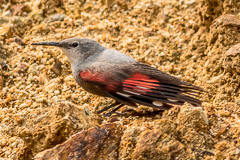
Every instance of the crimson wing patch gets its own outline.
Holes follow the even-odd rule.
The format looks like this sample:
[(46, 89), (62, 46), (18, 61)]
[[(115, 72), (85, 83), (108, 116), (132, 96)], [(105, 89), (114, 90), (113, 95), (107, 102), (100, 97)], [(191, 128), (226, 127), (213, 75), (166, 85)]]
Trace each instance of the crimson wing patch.
[(109, 76), (103, 73), (97, 72), (84, 71), (80, 72), (80, 75), (81, 79), (87, 82), (90, 82), (101, 87), (102, 87), (103, 90), (109, 92), (114, 92), (118, 91), (119, 87), (121, 86), (121, 82), (115, 81), (114, 81), (113, 77), (109, 77)]

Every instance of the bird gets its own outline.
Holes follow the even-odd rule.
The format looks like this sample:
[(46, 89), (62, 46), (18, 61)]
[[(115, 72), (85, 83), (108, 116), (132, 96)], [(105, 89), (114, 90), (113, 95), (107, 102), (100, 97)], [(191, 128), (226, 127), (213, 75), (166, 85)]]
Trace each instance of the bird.
[(83, 89), (93, 94), (100, 96), (113, 98), (116, 101), (110, 105), (105, 107), (97, 112), (99, 114), (111, 109), (109, 113), (110, 115), (125, 105), (135, 107), (142, 105), (162, 110), (167, 110), (171, 108), (175, 105), (182, 105), (187, 102), (194, 106), (201, 106), (202, 101), (199, 98), (199, 94), (203, 92), (202, 88), (194, 85), (157, 69), (147, 64), (142, 63), (127, 55), (116, 50), (106, 48), (93, 39), (87, 38), (81, 38), (75, 37), (56, 42), (36, 42), (31, 45), (55, 46), (60, 48), (70, 61), (72, 73), (75, 80)]

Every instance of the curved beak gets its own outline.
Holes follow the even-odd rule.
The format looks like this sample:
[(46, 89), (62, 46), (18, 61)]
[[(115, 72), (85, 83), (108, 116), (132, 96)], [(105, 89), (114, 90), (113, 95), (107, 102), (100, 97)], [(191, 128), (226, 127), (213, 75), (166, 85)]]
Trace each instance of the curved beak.
[(41, 45), (50, 46), (54, 46), (61, 47), (61, 43), (59, 42), (36, 42), (31, 44), (32, 45)]

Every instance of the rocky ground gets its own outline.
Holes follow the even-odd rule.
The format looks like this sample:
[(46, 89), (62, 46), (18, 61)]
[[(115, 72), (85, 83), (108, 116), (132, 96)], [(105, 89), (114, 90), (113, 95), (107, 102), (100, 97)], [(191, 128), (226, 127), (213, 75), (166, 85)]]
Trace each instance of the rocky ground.
[[(240, 159), (240, 15), (240, 0), (172, 0), (168, 1), (160, 0), (103, 0), (99, 1), (89, 0), (0, 0), (0, 128), (0, 158), (11, 159), (52, 159), (56, 158), (63, 159), (157, 159)], [(106, 47), (116, 49), (134, 58), (203, 88), (206, 92), (201, 95), (203, 102), (202, 107), (197, 108), (190, 105), (178, 106), (162, 113), (157, 112), (147, 107), (141, 106), (133, 111), (127, 106), (121, 110), (122, 115), (113, 115), (109, 117), (98, 115), (96, 111), (111, 103), (113, 100), (96, 96), (86, 92), (77, 85), (73, 78), (68, 60), (59, 49), (51, 47), (41, 47), (31, 46), (31, 42), (46, 41), (59, 41), (71, 37), (86, 37), (94, 39)]]

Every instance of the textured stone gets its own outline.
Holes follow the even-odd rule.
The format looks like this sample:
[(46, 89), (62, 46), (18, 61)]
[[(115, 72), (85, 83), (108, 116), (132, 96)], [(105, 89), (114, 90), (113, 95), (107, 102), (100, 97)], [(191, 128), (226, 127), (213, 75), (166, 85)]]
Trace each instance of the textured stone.
[(185, 145), (178, 141), (174, 135), (176, 124), (169, 120), (162, 120), (155, 122), (154, 130), (147, 130), (143, 132), (139, 135), (138, 140), (136, 146), (132, 155), (132, 159), (150, 159), (154, 160), (165, 159), (174, 159), (182, 157), (189, 159), (190, 153), (186, 148)]
[(120, 126), (116, 124), (112, 123), (113, 124), (106, 124), (99, 127), (92, 128), (88, 130), (80, 132), (76, 134), (71, 137), (65, 142), (51, 149), (45, 151), (38, 154), (33, 158), (36, 160), (47, 160), (62, 159), (67, 160), (80, 159), (84, 160), (91, 159), (97, 159), (101, 160), (108, 159), (117, 159), (118, 155), (118, 148), (122, 134), (122, 131)]
[(237, 56), (237, 54), (240, 54), (240, 43), (238, 44), (237, 44), (233, 46), (229, 49), (227, 50), (226, 55), (229, 56)]
[[(214, 145), (208, 130), (209, 122), (207, 112), (202, 109), (202, 107), (194, 107), (188, 104), (186, 104), (179, 108), (174, 108), (168, 111), (163, 113), (163, 117), (159, 120), (155, 120), (151, 122), (145, 123), (141, 123), (137, 126), (131, 126), (127, 127), (121, 139), (120, 148), (119, 159), (152, 159), (156, 160), (161, 159), (194, 159), (208, 155), (213, 155), (213, 153), (209, 151)], [(196, 150), (198, 154), (193, 154)]]
[(208, 116), (206, 111), (204, 111), (202, 107), (194, 107), (191, 105), (184, 105), (181, 109), (178, 115), (178, 117), (177, 122), (184, 127), (190, 127), (195, 130), (199, 131), (207, 129), (209, 127), (209, 123)]
[[(21, 158), (29, 158), (28, 156), (34, 155), (37, 153), (61, 143), (68, 139), (71, 135), (78, 132), (89, 128), (98, 125), (98, 118), (89, 112), (87, 108), (82, 107), (65, 102), (61, 102), (49, 109), (49, 112), (43, 116), (36, 119), (35, 121), (42, 121), (38, 125), (34, 130), (29, 129), (25, 129), (19, 134), (24, 140), (26, 144), (25, 151)], [(29, 126), (35, 122), (29, 121), (28, 120)]]

